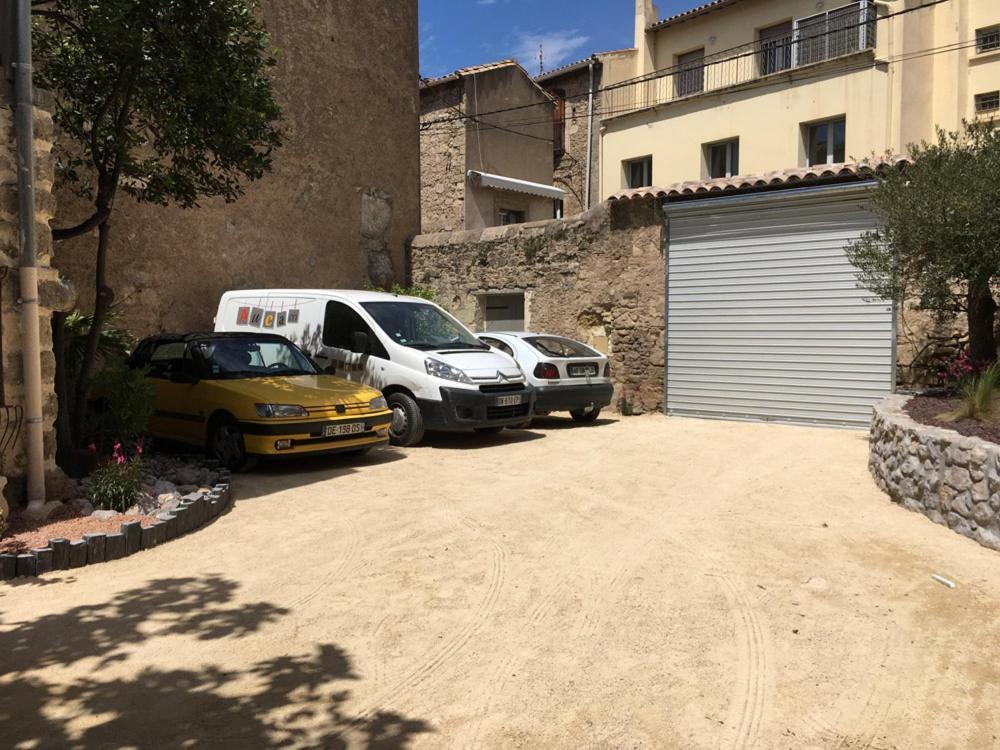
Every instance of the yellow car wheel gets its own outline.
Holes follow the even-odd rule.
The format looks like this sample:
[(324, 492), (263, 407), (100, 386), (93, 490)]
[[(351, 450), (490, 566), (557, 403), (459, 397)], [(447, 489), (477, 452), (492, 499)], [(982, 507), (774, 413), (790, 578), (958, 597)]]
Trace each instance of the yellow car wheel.
[(247, 454), (243, 434), (237, 422), (231, 417), (226, 415), (215, 418), (209, 428), (207, 451), (209, 457), (218, 460), (220, 464), (234, 471), (246, 471), (252, 469), (257, 459)]

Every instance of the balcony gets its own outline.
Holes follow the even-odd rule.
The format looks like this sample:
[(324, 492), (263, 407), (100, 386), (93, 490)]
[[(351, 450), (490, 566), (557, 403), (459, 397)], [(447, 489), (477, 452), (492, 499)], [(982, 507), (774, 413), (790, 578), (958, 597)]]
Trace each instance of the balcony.
[(603, 117), (612, 117), (671, 102), (754, 82), (782, 72), (789, 71), (874, 49), (876, 37), (876, 8), (870, 0), (860, 1), (759, 32), (761, 37), (750, 43), (707, 56), (699, 52), (679, 56), (677, 66), (608, 86), (603, 93)]

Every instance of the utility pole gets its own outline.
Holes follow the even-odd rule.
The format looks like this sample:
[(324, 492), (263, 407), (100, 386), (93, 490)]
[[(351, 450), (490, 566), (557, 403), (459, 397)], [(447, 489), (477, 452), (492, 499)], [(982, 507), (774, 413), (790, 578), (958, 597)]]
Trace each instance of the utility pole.
[(541, 42), (539, 45), (539, 52), (538, 56), (539, 60), (539, 75), (542, 75), (544, 72), (544, 67), (543, 46)]

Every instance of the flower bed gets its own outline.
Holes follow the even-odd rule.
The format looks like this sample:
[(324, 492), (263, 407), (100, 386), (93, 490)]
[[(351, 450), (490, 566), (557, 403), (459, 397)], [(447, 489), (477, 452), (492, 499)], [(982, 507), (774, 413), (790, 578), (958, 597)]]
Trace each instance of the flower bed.
[(884, 399), (875, 406), (870, 436), (869, 468), (878, 485), (892, 500), (988, 547), (1000, 551), (1000, 445), (975, 437), (963, 436), (954, 430), (920, 423), (907, 414), (908, 396), (894, 395)]

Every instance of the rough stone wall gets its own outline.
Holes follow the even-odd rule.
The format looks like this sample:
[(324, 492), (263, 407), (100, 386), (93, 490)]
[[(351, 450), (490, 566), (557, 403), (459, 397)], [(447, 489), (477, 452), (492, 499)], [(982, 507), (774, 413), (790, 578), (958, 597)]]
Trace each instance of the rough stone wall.
[(893, 395), (876, 404), (871, 428), (869, 468), (879, 486), (892, 500), (990, 548), (1000, 551), (1000, 445), (975, 438), (965, 437), (954, 431), (919, 424), (902, 411), (908, 396)]
[[(119, 193), (112, 222), (109, 275), (126, 326), (139, 335), (165, 330), (195, 330), (211, 328), (220, 293), (228, 289), (251, 287), (358, 287), (370, 279), (381, 280), (390, 261), (396, 280), (405, 277), (405, 245), (419, 230), (418, 55), (416, 0), (371, 0), (367, 2), (318, 2), (314, 0), (264, 0), (260, 9), (278, 54), (274, 88), (284, 112), (285, 146), (275, 152), (273, 171), (248, 187), (245, 197), (232, 204), (209, 199), (193, 210), (140, 205)], [(92, 308), (95, 234), (58, 243), (55, 263), (79, 286), (83, 309)], [(70, 226), (87, 215), (88, 206), (67, 191), (60, 191), (56, 226)]]
[(663, 404), (664, 364), (663, 318), (665, 285), (664, 226), (653, 200), (603, 204), (581, 215), (565, 219), (460, 232), (419, 235), (410, 248), (412, 280), (433, 288), (437, 301), (474, 329), (482, 330), (483, 315), (479, 296), (486, 292), (524, 290), (526, 305), (526, 325), (530, 329), (569, 336), (589, 343), (609, 354), (616, 388), (615, 406), (623, 399), (637, 412), (659, 410)]
[(420, 97), (421, 108), (420, 167), (421, 232), (428, 233), (458, 230), (464, 228), (466, 145), (466, 126), (463, 120), (431, 125), (425, 123), (453, 116), (462, 111), (463, 82), (459, 80), (448, 84), (441, 84), (421, 90)]
[[(563, 208), (565, 217), (584, 211), (586, 206), (586, 186), (588, 118), (588, 92), (590, 84), (590, 73), (586, 67), (552, 79), (546, 79), (543, 85), (555, 97), (559, 91), (565, 98), (564, 153), (556, 156), (554, 162), (554, 184), (567, 192)], [(601, 94), (594, 95), (591, 136), (591, 206), (598, 202), (600, 179), (598, 168)], [(594, 88), (599, 91), (601, 84), (601, 66), (596, 64), (594, 75)]]
[[(16, 411), (22, 409), (24, 393), (19, 279), (18, 210), (15, 130), (12, 110), (0, 104), (0, 368), (0, 474), (18, 479), (25, 474), (24, 426), (22, 421), (16, 441), (12, 439), (18, 417)], [(36, 236), (37, 240), (43, 389), (43, 419), (45, 457), (48, 489), (51, 495), (57, 496), (65, 477), (54, 467), (55, 439), (54, 423), (57, 413), (57, 403), (54, 388), (55, 361), (52, 350), (51, 317), (53, 310), (68, 310), (75, 301), (75, 291), (61, 280), (57, 271), (51, 267), (52, 238), (49, 223), (55, 211), (53, 192), (54, 163), (51, 155), (53, 132), (52, 118), (44, 107), (35, 107), (35, 144)]]

